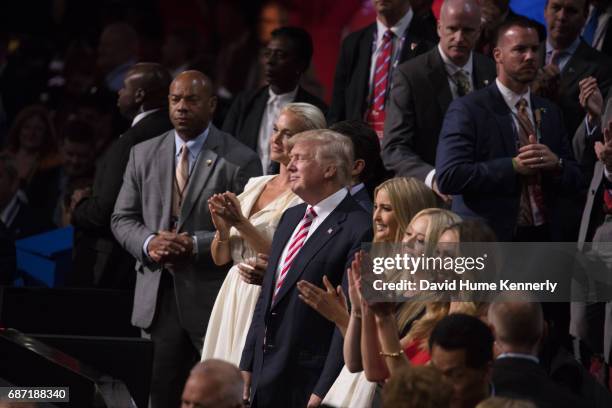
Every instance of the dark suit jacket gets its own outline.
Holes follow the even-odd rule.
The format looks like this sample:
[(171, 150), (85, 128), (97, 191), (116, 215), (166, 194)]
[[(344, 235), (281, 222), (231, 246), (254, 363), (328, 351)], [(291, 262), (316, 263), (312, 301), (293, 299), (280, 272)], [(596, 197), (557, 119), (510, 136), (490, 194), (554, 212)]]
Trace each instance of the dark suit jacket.
[(355, 201), (370, 215), (373, 213), (373, 203), (368, 192), (367, 187), (364, 187), (352, 196)]
[(610, 20), (608, 22), (607, 28), (604, 34), (604, 40), (602, 45), (601, 52), (609, 57), (612, 57), (612, 24)]
[[(376, 22), (367, 27), (348, 35), (342, 44), (340, 53), (336, 68), (332, 100), (328, 117), (328, 123), (330, 124), (349, 119), (362, 120), (367, 107), (369, 90), (369, 81), (373, 42), (376, 31)], [(435, 32), (435, 26), (431, 28), (426, 20), (414, 19), (409, 25), (399, 61), (400, 64), (416, 56), (425, 52), (438, 42), (438, 38)]]
[[(521, 179), (513, 169), (511, 158), (517, 155), (516, 138), (511, 113), (495, 83), (488, 87), (453, 101), (446, 114), (440, 135), (436, 160), (436, 175), (438, 186), (443, 194), (453, 194), (452, 210), (463, 217), (475, 217), (484, 219), (495, 231), (500, 241), (511, 241), (516, 225), (522, 184)], [(532, 95), (531, 105), (533, 110), (542, 109), (541, 142), (546, 145), (558, 156), (564, 160), (564, 168), (558, 173), (542, 172), (542, 186), (551, 236), (559, 241), (564, 232), (556, 229), (568, 227), (567, 212), (574, 211), (572, 199), (576, 191), (582, 187), (583, 179), (572, 154), (568, 138), (562, 123), (560, 110), (546, 100)]]
[(123, 182), (123, 177), (131, 148), (137, 144), (162, 134), (172, 128), (167, 109), (162, 109), (145, 117), (111, 144), (98, 164), (92, 189), (92, 195), (79, 203), (72, 214), (72, 223), (75, 229), (74, 267), (76, 283), (118, 288), (129, 286), (128, 282), (133, 280), (134, 259), (117, 242), (113, 236), (110, 227), (110, 220), (116, 200)]
[(344, 272), (362, 243), (371, 239), (371, 217), (348, 195), (314, 232), (297, 255), (274, 304), (271, 303), (276, 277), (276, 269), (285, 245), (306, 211), (307, 205), (303, 204), (289, 209), (283, 214), (273, 239), (268, 268), (265, 275), (261, 293), (257, 303), (240, 364), (241, 369), (252, 372), (251, 400), (258, 407), (278, 407), (305, 406), (311, 392), (324, 397), (339, 373), (343, 363), (342, 354), (342, 337), (332, 322), (327, 320), (298, 298), (297, 281), (306, 280), (319, 286), (325, 274), (335, 286), (343, 282)]
[[(254, 151), (257, 151), (257, 146), (262, 117), (264, 113), (269, 96), (269, 87), (265, 86), (257, 90), (243, 92), (238, 95), (232, 105), (225, 119), (223, 126), (223, 131), (227, 132)], [(325, 114), (327, 110), (327, 105), (317, 97), (309, 93), (299, 86), (294, 102), (303, 102), (311, 104), (319, 108)]]
[[(395, 172), (395, 176), (406, 176), (415, 177), (423, 181), (434, 166), (438, 137), (446, 111), (452, 100), (452, 93), (449, 85), (447, 72), (437, 46), (426, 53), (400, 65), (394, 75), (393, 86), (387, 106), (387, 112), (382, 150), (382, 157), (386, 168)], [(492, 60), (479, 54), (473, 53), (473, 81), (475, 89), (480, 89), (494, 82), (496, 76), (495, 65)]]
[(495, 360), (493, 366), (493, 382), (495, 389), (495, 395), (505, 397), (530, 400), (536, 404), (539, 408), (574, 408), (587, 407), (586, 403), (581, 400), (578, 396), (564, 389), (553, 382), (547, 375), (543, 367), (533, 361), (522, 358), (510, 357)]
[[(573, 55), (564, 67), (561, 73), (561, 79), (558, 96), (555, 102), (561, 109), (566, 131), (572, 137), (581, 123), (586, 113), (579, 104), (579, 81), (587, 77), (592, 76), (596, 78), (598, 83), (599, 88), (605, 98), (609, 89), (612, 84), (612, 59), (594, 49), (581, 40), (578, 47)], [(544, 41), (540, 46), (539, 57), (541, 66), (544, 66), (546, 55), (546, 47)], [(592, 167), (594, 158), (588, 163)]]

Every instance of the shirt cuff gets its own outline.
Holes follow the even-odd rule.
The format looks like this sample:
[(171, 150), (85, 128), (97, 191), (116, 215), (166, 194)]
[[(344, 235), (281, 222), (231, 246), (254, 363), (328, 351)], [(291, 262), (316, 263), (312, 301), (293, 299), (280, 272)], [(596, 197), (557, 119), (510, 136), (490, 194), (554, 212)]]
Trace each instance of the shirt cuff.
[(152, 235), (148, 236), (143, 245), (143, 252), (145, 256), (149, 261), (154, 262), (152, 258), (150, 257), (149, 257), (147, 249), (148, 247), (149, 242), (155, 237), (155, 234), (150, 234)]
[(193, 249), (192, 253), (195, 258), (197, 258), (198, 254), (198, 240), (196, 235), (192, 235), (193, 243)]
[(425, 179), (425, 185), (431, 189), (433, 189), (433, 184), (435, 173), (435, 169), (432, 169), (427, 175)]
[(589, 123), (588, 116), (584, 118), (586, 133), (587, 137), (591, 137), (594, 134), (598, 127), (596, 123), (591, 126)]
[(604, 174), (607, 180), (611, 182), (612, 182), (612, 173), (608, 171), (606, 167), (604, 165)]

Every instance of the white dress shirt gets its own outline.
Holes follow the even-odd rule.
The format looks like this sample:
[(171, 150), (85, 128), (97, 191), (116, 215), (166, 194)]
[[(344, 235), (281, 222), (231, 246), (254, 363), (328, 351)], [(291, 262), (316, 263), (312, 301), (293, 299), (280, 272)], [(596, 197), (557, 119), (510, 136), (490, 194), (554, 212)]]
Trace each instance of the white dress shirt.
[[(313, 208), (317, 216), (314, 218), (304, 242), (304, 246), (307, 241), (313, 234), (316, 230), (348, 194), (347, 188), (341, 188), (341, 189), (314, 205)], [(280, 257), (276, 270), (276, 278), (278, 279), (281, 270), (289, 248), (289, 244), (293, 239), (299, 230), (301, 223), (298, 223), (290, 238), (285, 245)]]
[(257, 152), (260, 158), (264, 175), (266, 175), (270, 162), (270, 140), (273, 130), (274, 124), (278, 117), (280, 112), (287, 104), (292, 103), (295, 99), (298, 90), (298, 86), (291, 92), (283, 94), (275, 94), (269, 86), (269, 97), (262, 118), (260, 126), (257, 148)]
[(525, 99), (527, 103), (527, 110), (530, 122), (536, 129), (531, 105), (530, 91), (529, 87), (526, 92), (520, 95), (511, 90), (504, 85), (496, 78), (496, 83), (499, 90), (504, 100), (508, 106), (512, 113), (512, 118), (514, 123), (515, 131), (519, 129), (518, 114), (518, 110), (516, 105), (521, 98)]
[[(561, 73), (573, 55), (580, 44), (580, 37), (578, 37), (570, 46), (563, 50), (558, 50), (563, 54), (558, 59), (558, 66)], [(547, 39), (546, 44), (546, 65), (551, 63), (552, 54), (554, 50), (553, 46), (552, 46)]]
[(155, 112), (161, 109), (157, 108), (155, 109), (153, 109), (141, 112), (137, 114), (134, 118), (132, 122), (131, 127), (133, 127), (139, 122), (146, 117)]

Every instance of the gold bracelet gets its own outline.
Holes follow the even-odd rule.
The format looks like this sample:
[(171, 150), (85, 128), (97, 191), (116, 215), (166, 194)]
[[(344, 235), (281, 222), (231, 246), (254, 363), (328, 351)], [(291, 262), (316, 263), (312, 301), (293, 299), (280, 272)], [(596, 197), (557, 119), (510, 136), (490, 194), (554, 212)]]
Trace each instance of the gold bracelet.
[(388, 353), (381, 351), (378, 353), (382, 356), (386, 357), (397, 358), (401, 356), (403, 354), (403, 350), (399, 350), (401, 351), (393, 353)]

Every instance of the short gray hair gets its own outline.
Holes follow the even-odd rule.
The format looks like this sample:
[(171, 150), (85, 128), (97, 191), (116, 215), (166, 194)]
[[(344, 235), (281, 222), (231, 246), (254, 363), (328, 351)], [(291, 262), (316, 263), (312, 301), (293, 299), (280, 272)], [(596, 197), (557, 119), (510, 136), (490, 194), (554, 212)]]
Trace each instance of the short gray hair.
[(297, 134), (288, 140), (289, 150), (298, 143), (303, 142), (312, 142), (317, 146), (314, 154), (316, 162), (331, 161), (336, 167), (336, 180), (342, 185), (349, 186), (351, 182), (351, 170), (353, 166), (353, 159), (354, 155), (352, 142), (349, 138), (339, 133), (326, 129), (319, 129), (304, 132)]
[(295, 115), (299, 118), (303, 125), (298, 131), (301, 132), (309, 130), (324, 129), (328, 126), (323, 112), (315, 106), (307, 103), (291, 103), (284, 106), (280, 112), (280, 114), (287, 112), (289, 112)]

